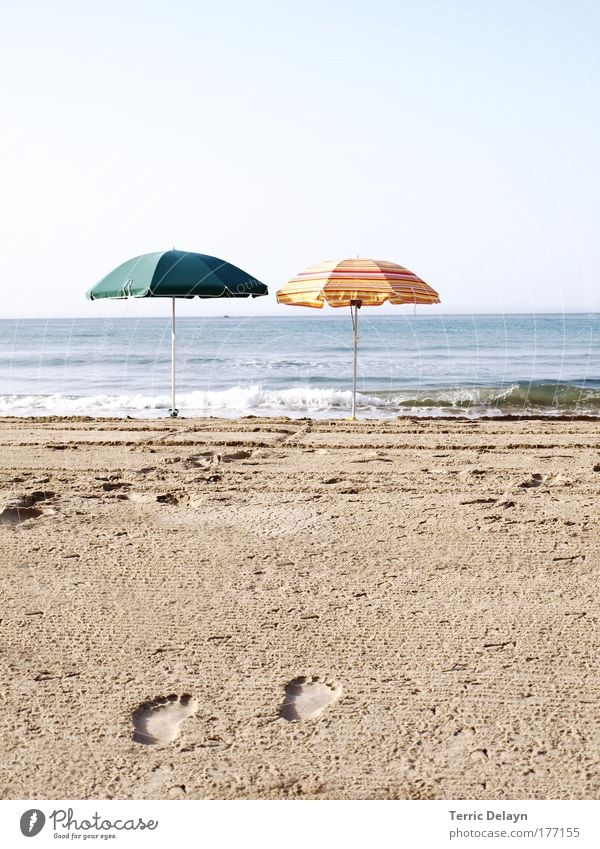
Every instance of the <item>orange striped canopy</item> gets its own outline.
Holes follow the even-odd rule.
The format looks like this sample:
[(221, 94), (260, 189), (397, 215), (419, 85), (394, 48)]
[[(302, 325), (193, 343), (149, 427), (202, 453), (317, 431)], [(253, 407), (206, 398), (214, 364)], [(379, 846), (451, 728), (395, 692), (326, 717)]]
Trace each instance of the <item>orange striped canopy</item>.
[(278, 290), (276, 295), (278, 303), (317, 308), (322, 308), (326, 301), (331, 307), (345, 307), (357, 302), (362, 306), (376, 306), (388, 301), (393, 304), (428, 304), (439, 303), (439, 294), (410, 270), (391, 262), (357, 258), (338, 261), (323, 261), (307, 268)]

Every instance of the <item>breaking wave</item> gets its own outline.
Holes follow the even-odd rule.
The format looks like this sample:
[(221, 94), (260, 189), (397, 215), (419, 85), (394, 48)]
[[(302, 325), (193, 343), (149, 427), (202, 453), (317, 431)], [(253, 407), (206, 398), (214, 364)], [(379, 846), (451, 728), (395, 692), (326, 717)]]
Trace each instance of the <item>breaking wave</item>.
[[(429, 389), (406, 389), (388, 392), (364, 391), (357, 395), (358, 408), (365, 417), (379, 418), (401, 415), (434, 416), (465, 415), (471, 417), (507, 415), (573, 415), (600, 416), (600, 381), (585, 382), (580, 385), (561, 382), (542, 381), (530, 383), (514, 383), (501, 386), (466, 386)], [(254, 384), (220, 390), (194, 391), (178, 395), (177, 404), (181, 415), (215, 416), (264, 415), (311, 416), (321, 418), (347, 415), (351, 404), (351, 391), (333, 388), (309, 386), (275, 388)], [(170, 396), (165, 394), (25, 395), (0, 395), (0, 416), (115, 416), (150, 417), (163, 415), (170, 406)]]

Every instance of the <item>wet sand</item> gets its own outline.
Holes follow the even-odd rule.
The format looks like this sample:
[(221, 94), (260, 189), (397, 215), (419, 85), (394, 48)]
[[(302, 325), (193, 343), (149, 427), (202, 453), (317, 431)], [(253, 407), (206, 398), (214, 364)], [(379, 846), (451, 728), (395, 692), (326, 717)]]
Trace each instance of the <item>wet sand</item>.
[(600, 444), (597, 421), (457, 421), (327, 422), (251, 418), (236, 420), (0, 420), (0, 529), (2, 582), (0, 616), (0, 790), (2, 798), (370, 798), (378, 799), (598, 798), (600, 787), (598, 632)]

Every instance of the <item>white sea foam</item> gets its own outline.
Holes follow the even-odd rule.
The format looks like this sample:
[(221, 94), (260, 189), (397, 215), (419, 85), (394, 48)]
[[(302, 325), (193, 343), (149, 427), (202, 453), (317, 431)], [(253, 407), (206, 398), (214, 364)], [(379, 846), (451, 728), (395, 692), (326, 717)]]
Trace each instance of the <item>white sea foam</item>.
[[(255, 384), (247, 386), (236, 386), (222, 390), (185, 392), (177, 396), (177, 406), (182, 415), (204, 414), (233, 415), (247, 414), (256, 412), (295, 415), (323, 413), (329, 411), (346, 411), (351, 405), (351, 391), (333, 389), (301, 387), (283, 389), (268, 389)], [(118, 395), (101, 394), (86, 396), (55, 394), (51, 395), (0, 395), (0, 415), (28, 416), (33, 415), (146, 416), (158, 415), (170, 407), (171, 400), (169, 395), (122, 394)], [(386, 407), (390, 404), (381, 398), (361, 395), (358, 402), (363, 406), (374, 407)]]
[[(573, 413), (598, 415), (600, 408), (600, 393), (596, 390), (585, 390), (570, 386), (559, 387), (546, 384), (513, 384), (501, 387), (459, 387), (440, 389), (408, 389), (391, 393), (357, 393), (357, 405), (364, 416), (381, 417), (403, 414), (429, 416), (455, 414), (474, 416), (492, 416), (510, 413), (543, 412), (547, 414)], [(324, 417), (348, 415), (352, 400), (351, 391), (333, 388), (302, 386), (283, 388), (269, 388), (257, 383), (218, 390), (194, 391), (178, 395), (177, 404), (181, 415), (205, 415), (232, 416), (253, 414)], [(38, 395), (0, 395), (0, 415), (26, 416), (35, 415), (66, 415), (151, 417), (164, 415), (170, 405), (170, 395), (121, 394), (71, 395), (64, 394)]]

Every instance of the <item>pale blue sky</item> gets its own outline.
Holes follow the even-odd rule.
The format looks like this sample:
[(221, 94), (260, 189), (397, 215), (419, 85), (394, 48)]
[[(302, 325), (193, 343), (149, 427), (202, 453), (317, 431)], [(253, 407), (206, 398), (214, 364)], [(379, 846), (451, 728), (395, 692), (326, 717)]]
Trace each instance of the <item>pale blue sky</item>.
[[(0, 37), (2, 135), (0, 149), (3, 315), (7, 317), (155, 315), (168, 311), (165, 301), (87, 303), (82, 293), (121, 261), (141, 253), (174, 247), (217, 255), (242, 266), (275, 289), (305, 266), (317, 261), (359, 255), (399, 262), (419, 274), (440, 292), (445, 312), (599, 310), (599, 161), (600, 3), (596, 0), (374, 0), (367, 2), (300, 0), (192, 2), (188, 0), (105, 0), (101, 2), (5, 2)], [(291, 308), (277, 307), (272, 296), (247, 303), (193, 301), (180, 306), (181, 314), (301, 314)]]

